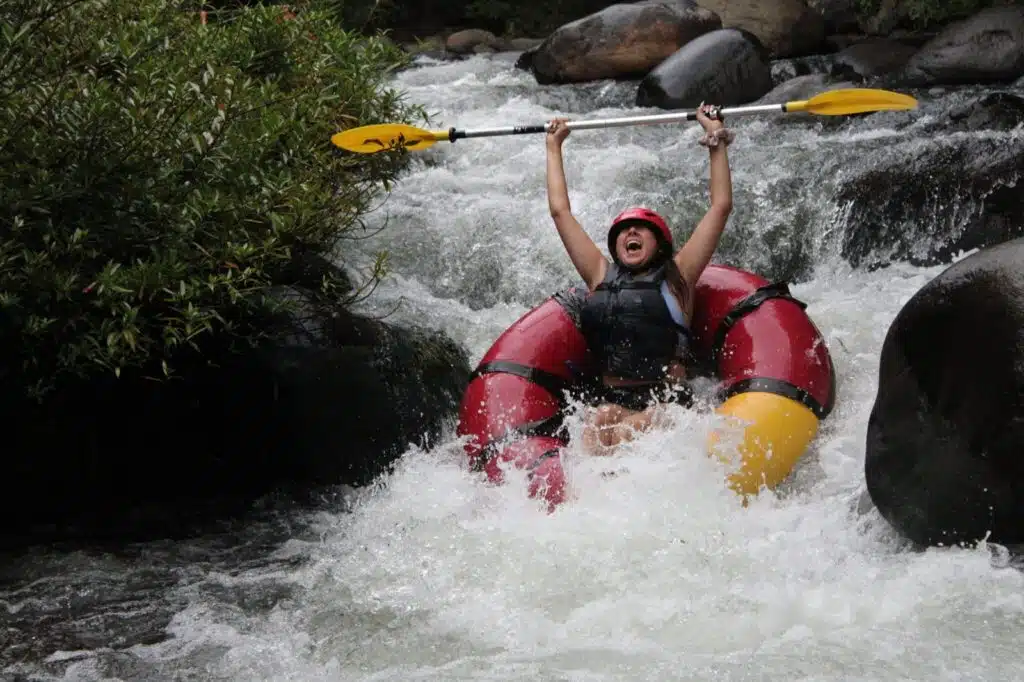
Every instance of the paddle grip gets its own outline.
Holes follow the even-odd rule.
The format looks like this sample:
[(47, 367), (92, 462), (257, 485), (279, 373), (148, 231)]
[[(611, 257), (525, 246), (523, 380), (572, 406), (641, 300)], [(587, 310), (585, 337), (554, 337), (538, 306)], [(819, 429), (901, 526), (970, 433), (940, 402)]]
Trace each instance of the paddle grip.
[(469, 130), (458, 130), (454, 128), (450, 128), (448, 137), (449, 141), (453, 142), (458, 139), (511, 135), (526, 134), (546, 133), (547, 129), (546, 123), (545, 125), (514, 126)]

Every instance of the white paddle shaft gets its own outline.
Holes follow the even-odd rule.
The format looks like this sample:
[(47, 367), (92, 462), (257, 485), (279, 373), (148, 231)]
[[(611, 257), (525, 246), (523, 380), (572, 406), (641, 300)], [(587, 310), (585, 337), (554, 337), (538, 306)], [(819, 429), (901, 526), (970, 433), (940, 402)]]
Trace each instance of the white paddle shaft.
[[(573, 121), (569, 120), (566, 124), (570, 131), (632, 126), (674, 123), (696, 120), (696, 113), (692, 111), (653, 115)], [(467, 138), (539, 133), (547, 133), (548, 124), (527, 126), (513, 126), (472, 129), (463, 131), (452, 128), (449, 134), (450, 141)], [(720, 109), (723, 117), (767, 113), (786, 113), (786, 106), (783, 102), (779, 104), (755, 105)]]

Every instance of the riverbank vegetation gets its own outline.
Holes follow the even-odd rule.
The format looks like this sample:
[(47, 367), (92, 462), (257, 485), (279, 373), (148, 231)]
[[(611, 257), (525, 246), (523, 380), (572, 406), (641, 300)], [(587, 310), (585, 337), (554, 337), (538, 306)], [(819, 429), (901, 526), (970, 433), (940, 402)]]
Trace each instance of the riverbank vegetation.
[(863, 21), (875, 16), (883, 9), (893, 17), (893, 24), (907, 28), (926, 29), (967, 17), (984, 8), (997, 5), (1024, 4), (1024, 0), (899, 0), (895, 3), (884, 0), (856, 0), (856, 10)]
[[(406, 163), (401, 153), (360, 156), (342, 154), (328, 142), (331, 134), (342, 128), (384, 121), (421, 122), (422, 112), (385, 84), (390, 73), (407, 59), (388, 39), (343, 28), (333, 9), (314, 2), (214, 7), (149, 0), (5, 0), (0, 9), (0, 292), (0, 375), (8, 399), (28, 396), (39, 399), (65, 382), (112, 375), (161, 380), (185, 372), (192, 364), (264, 342), (276, 334), (270, 321), (290, 305), (279, 292), (311, 277), (296, 264), (321, 255), (324, 262), (344, 259), (344, 239), (360, 231), (363, 219)], [(358, 297), (362, 283), (351, 284), (340, 270), (327, 266), (304, 296), (336, 303)], [(381, 273), (380, 259), (369, 280)]]

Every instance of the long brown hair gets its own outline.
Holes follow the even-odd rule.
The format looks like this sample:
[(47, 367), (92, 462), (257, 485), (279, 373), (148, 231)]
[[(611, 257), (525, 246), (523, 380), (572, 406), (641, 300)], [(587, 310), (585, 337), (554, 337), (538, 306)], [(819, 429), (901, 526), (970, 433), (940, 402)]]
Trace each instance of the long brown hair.
[(673, 257), (671, 246), (660, 238), (662, 257), (664, 260), (666, 279), (669, 288), (679, 301), (680, 307), (684, 312), (684, 317), (686, 311), (689, 293), (688, 287)]

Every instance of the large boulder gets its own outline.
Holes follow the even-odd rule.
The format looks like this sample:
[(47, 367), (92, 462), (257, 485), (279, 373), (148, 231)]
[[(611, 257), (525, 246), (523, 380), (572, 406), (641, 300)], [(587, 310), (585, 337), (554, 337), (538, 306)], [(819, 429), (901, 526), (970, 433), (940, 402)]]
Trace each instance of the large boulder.
[(882, 516), (907, 538), (921, 545), (975, 543), (991, 533), (988, 540), (1009, 545), (1024, 542), (1024, 292), (1024, 239), (1018, 239), (979, 251), (952, 266), (926, 285), (906, 303), (889, 328), (881, 353), (877, 394), (868, 423), (865, 466), (867, 491)]
[(636, 3), (612, 5), (603, 10), (558, 28), (535, 49), (523, 54), (517, 66), (531, 69), (538, 83), (545, 84), (581, 82), (612, 78), (625, 79), (641, 77), (666, 58), (694, 38), (722, 26), (717, 15), (699, 6), (692, 0), (644, 0)]
[[(815, 73), (795, 77), (780, 83), (768, 93), (756, 101), (756, 104), (780, 104), (788, 101), (809, 99), (819, 94), (829, 91), (857, 87), (854, 83), (847, 81), (838, 81), (826, 74)], [(816, 120), (824, 120), (826, 118), (805, 112), (795, 112), (785, 115), (787, 120), (802, 117), (812, 117)], [(831, 120), (842, 120), (846, 117), (826, 117)]]
[(833, 75), (860, 80), (865, 80), (882, 76), (899, 71), (917, 51), (914, 47), (898, 41), (886, 38), (871, 38), (844, 48), (834, 56), (832, 70)]
[(967, 19), (950, 24), (917, 51), (908, 61), (903, 70), (885, 81), (886, 86), (925, 87), (941, 84), (947, 85), (992, 82), (1009, 83), (1024, 75), (1024, 6), (990, 6)]
[[(292, 335), (261, 347), (204, 357), (175, 380), (163, 382), (109, 376), (65, 385), (42, 405), (0, 392), (6, 427), (3, 475), (0, 479), (0, 536), (16, 542), (58, 536), (144, 538), (187, 532), (197, 524), (243, 512), (258, 497), (283, 489), (298, 495), (323, 486), (368, 484), (411, 444), (438, 436), (453, 418), (470, 371), (465, 351), (442, 334), (420, 329), (395, 328), (379, 321), (355, 316), (341, 307), (322, 303), (301, 305), (302, 314), (285, 316)], [(293, 289), (290, 295), (312, 301), (301, 289)]]
[(504, 43), (489, 31), (481, 29), (467, 29), (465, 30), (457, 31), (448, 36), (445, 42), (446, 50), (456, 54), (464, 55), (483, 50), (496, 51), (503, 47)]
[(820, 12), (810, 8), (805, 0), (699, 0), (702, 6), (716, 13), (721, 19), (723, 28), (735, 27), (747, 30), (754, 34), (769, 51), (773, 57), (784, 57), (806, 55), (820, 51), (825, 39), (825, 22)]
[(770, 91), (773, 86), (769, 54), (755, 36), (745, 30), (732, 28), (712, 31), (693, 40), (659, 65), (640, 82), (636, 97), (637, 106), (682, 109), (695, 108), (704, 102), (725, 106), (741, 104), (754, 101)]
[[(847, 213), (848, 228), (842, 245), (842, 255), (856, 267), (883, 265), (895, 260), (905, 260), (917, 265), (933, 265), (946, 262), (958, 252), (995, 244), (1024, 234), (1024, 205), (1019, 184), (1024, 180), (1024, 140), (1009, 136), (956, 136), (944, 134), (922, 145), (917, 141), (893, 144), (891, 138), (878, 138), (873, 149), (866, 149), (861, 162), (844, 169), (844, 180), (834, 199)], [(982, 95), (943, 113), (918, 133), (954, 131), (1010, 130), (1024, 122), (1024, 99), (1007, 92)]]

